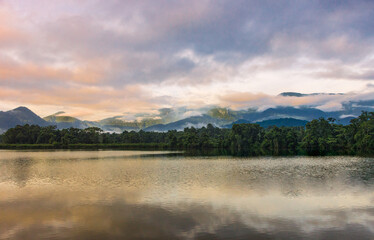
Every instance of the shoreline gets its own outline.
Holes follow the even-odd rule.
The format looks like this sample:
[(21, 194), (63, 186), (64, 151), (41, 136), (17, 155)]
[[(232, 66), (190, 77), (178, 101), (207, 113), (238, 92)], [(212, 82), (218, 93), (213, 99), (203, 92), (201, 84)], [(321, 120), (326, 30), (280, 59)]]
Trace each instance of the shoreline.
[(357, 154), (352, 153), (350, 154), (339, 154), (331, 153), (324, 155), (310, 155), (301, 152), (296, 154), (271, 154), (267, 153), (259, 154), (253, 154), (233, 152), (228, 149), (222, 148), (190, 149), (176, 148), (172, 148), (165, 144), (159, 143), (137, 144), (135, 143), (131, 144), (128, 143), (124, 144), (71, 144), (67, 145), (53, 144), (0, 144), (0, 150), (124, 150), (124, 151), (128, 150), (159, 151), (174, 151), (183, 152), (183, 154), (191, 156), (224, 156), (222, 155), (240, 157), (273, 156), (293, 157), (302, 156), (320, 157), (327, 156), (346, 156), (369, 157), (374, 157), (373, 155)]
[(149, 143), (151, 144), (138, 144), (134, 143), (136, 144), (71, 144), (67, 145), (55, 144), (0, 144), (0, 149), (116, 149), (131, 150), (142, 149), (146, 150), (150, 149), (161, 150), (168, 150), (172, 149), (170, 148), (165, 144)]

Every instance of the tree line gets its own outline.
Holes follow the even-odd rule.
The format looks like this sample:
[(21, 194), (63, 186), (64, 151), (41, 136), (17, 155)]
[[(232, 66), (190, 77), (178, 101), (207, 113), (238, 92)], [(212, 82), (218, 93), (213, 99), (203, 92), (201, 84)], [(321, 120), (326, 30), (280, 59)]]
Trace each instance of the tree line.
[(307, 123), (306, 127), (270, 127), (266, 129), (257, 124), (234, 124), (231, 129), (227, 129), (215, 127), (211, 124), (201, 128), (188, 127), (181, 131), (173, 130), (166, 132), (125, 131), (121, 133), (108, 133), (96, 127), (91, 127), (84, 129), (71, 128), (58, 130), (55, 126), (42, 127), (35, 125), (29, 125), (17, 126), (6, 131), (0, 138), (1, 144), (51, 144), (57, 147), (68, 148), (76, 144), (97, 144), (101, 145), (122, 144), (144, 146), (151, 144), (155, 145), (159, 144), (169, 149), (224, 149), (233, 154), (244, 155), (296, 155), (300, 154), (315, 155), (357, 154), (362, 155), (374, 155), (374, 112), (363, 112), (360, 116), (352, 120), (350, 124), (345, 126), (335, 123), (335, 119), (328, 119), (320, 118)]

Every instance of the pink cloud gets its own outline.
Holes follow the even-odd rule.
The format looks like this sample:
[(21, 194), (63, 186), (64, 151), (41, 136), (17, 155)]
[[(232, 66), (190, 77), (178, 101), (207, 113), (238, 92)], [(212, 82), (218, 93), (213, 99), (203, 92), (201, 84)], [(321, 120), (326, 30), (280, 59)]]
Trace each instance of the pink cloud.
[[(339, 106), (338, 102), (344, 101), (347, 97), (311, 96), (300, 98), (272, 96), (288, 87), (293, 91), (305, 92), (314, 89), (331, 92), (331, 86), (344, 86), (344, 92), (357, 89), (373, 80), (373, 33), (366, 28), (373, 15), (371, 5), (355, 4), (354, 11), (349, 7), (343, 7), (330, 12), (312, 2), (303, 3), (311, 9), (301, 13), (298, 3), (289, 4), (287, 9), (276, 9), (251, 1), (230, 1), (192, 0), (173, 1), (97, 0), (37, 0), (33, 1), (7, 0), (0, 3), (0, 50), (0, 93), (3, 101), (43, 106), (48, 105), (75, 107), (77, 113), (105, 111), (115, 112), (148, 110), (165, 106), (192, 106), (197, 108), (207, 104), (216, 104), (238, 108), (257, 106), (291, 105), (296, 106), (311, 104), (330, 108)], [(285, 21), (274, 22), (274, 15)], [(333, 82), (324, 86), (323, 82)]]

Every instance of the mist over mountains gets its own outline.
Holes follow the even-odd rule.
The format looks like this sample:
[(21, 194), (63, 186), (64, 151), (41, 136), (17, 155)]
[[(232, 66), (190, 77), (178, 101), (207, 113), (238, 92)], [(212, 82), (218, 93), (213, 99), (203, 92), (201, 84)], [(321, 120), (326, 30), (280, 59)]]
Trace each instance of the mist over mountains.
[[(229, 128), (236, 123), (257, 123), (264, 127), (273, 126), (304, 126), (309, 121), (320, 118), (335, 118), (337, 123), (345, 125), (349, 123), (351, 119), (360, 115), (362, 111), (374, 111), (374, 100), (367, 100), (365, 101), (352, 101), (344, 103), (342, 109), (338, 111), (323, 111), (310, 106), (300, 107), (277, 107), (271, 108), (261, 111), (249, 108), (248, 110), (233, 110), (229, 108), (225, 108), (213, 107), (204, 109), (203, 112), (192, 112), (185, 109), (178, 109), (166, 108), (160, 109), (158, 115), (144, 114), (137, 116), (142, 118), (134, 120), (129, 120), (121, 116), (116, 116), (96, 121), (87, 121), (72, 117), (64, 112), (59, 112), (42, 118), (26, 107), (19, 107), (9, 111), (0, 111), (0, 133), (18, 125), (33, 124), (41, 126), (55, 125), (60, 129), (73, 127), (83, 129), (89, 127), (98, 127), (108, 132), (137, 131), (141, 130), (148, 131), (157, 131), (182, 130), (187, 127), (193, 127), (198, 128), (206, 126), (209, 123), (219, 127)], [(287, 92), (282, 94), (286, 96), (296, 96), (300, 93)]]

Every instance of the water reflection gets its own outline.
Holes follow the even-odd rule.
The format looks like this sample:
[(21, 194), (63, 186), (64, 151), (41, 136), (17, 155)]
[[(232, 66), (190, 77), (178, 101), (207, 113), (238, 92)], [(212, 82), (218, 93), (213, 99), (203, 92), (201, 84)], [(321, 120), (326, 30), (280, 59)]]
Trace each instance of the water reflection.
[(124, 152), (120, 151), (74, 152), (26, 152), (0, 151), (0, 239), (374, 239), (374, 202), (373, 159), (345, 157), (315, 158), (253, 158), (249, 159), (222, 157), (185, 157), (164, 152)]
[(12, 172), (11, 176), (13, 176), (13, 178), (16, 183), (19, 187), (23, 187), (26, 185), (30, 175), (30, 168), (32, 167), (33, 161), (31, 158), (27, 157), (23, 157), (21, 158), (17, 158), (13, 161), (11, 162), (13, 163), (11, 168)]

